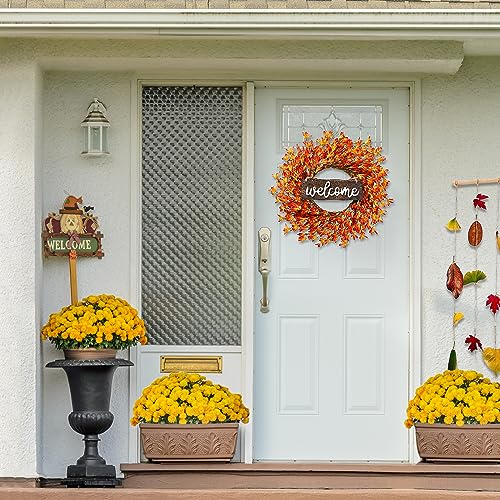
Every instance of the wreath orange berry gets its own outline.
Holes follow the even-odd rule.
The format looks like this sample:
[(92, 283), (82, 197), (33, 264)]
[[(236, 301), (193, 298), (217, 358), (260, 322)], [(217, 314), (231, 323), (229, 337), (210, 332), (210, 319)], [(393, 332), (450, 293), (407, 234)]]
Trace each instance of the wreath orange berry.
[[(386, 195), (388, 185), (387, 170), (380, 165), (386, 160), (381, 154), (382, 147), (372, 147), (370, 138), (364, 141), (360, 139), (353, 141), (342, 133), (334, 139), (332, 131), (325, 131), (320, 139), (313, 141), (308, 133), (304, 133), (304, 143), (288, 149), (284, 156), (278, 172), (273, 176), (277, 182), (270, 190), (279, 205), (279, 222), (285, 222), (283, 230), (285, 234), (291, 231), (297, 232), (299, 241), (312, 240), (318, 247), (333, 242), (345, 248), (351, 239), (365, 239), (368, 234), (376, 234), (375, 225), (383, 220), (387, 207), (394, 201)], [(321, 171), (332, 167), (346, 172), (350, 177), (363, 183), (363, 197), (358, 201), (353, 201), (344, 211), (332, 212), (320, 208), (314, 201), (302, 198), (302, 184), (308, 178), (314, 177)]]

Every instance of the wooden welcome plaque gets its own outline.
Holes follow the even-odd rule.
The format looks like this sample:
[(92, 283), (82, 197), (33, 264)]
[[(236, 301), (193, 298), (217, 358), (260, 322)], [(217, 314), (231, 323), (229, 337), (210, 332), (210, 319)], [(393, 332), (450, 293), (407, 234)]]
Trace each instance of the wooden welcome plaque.
[(102, 248), (101, 240), (104, 236), (98, 230), (99, 227), (97, 219), (92, 213), (93, 207), (86, 206), (81, 209), (79, 205), (83, 202), (82, 198), (70, 195), (66, 199), (58, 214), (54, 213), (50, 213), (44, 221), (42, 234), (44, 253), (45, 257), (68, 257), (72, 251), (77, 256), (102, 258), (104, 255)]
[(69, 265), (71, 302), (74, 306), (78, 302), (76, 261), (78, 256), (103, 258), (104, 254), (101, 243), (103, 235), (98, 230), (99, 226), (97, 220), (92, 211), (94, 207), (88, 206), (79, 207), (83, 202), (83, 198), (69, 195), (65, 200), (58, 214), (50, 212), (44, 221), (42, 235), (44, 253), (45, 257), (68, 257)]
[(357, 201), (361, 199), (363, 195), (363, 185), (360, 181), (353, 179), (333, 179), (307, 178), (303, 183), (301, 187), (301, 194), (303, 199), (314, 200), (332, 200), (353, 201)]

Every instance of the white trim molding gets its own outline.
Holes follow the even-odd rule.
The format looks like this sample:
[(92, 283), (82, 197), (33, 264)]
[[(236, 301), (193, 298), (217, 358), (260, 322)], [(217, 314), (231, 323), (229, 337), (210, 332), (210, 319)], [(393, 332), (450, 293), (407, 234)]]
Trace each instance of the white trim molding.
[(406, 39), (444, 39), (461, 41), (487, 37), (500, 38), (500, 10), (476, 9), (445, 10), (441, 9), (340, 9), (336, 10), (316, 9), (237, 9), (146, 9), (0, 9), (0, 32), (2, 36), (80, 36), (105, 37), (114, 36), (131, 38), (136, 37), (220, 36), (243, 39), (250, 38), (281, 38), (285, 35), (291, 37), (345, 39)]

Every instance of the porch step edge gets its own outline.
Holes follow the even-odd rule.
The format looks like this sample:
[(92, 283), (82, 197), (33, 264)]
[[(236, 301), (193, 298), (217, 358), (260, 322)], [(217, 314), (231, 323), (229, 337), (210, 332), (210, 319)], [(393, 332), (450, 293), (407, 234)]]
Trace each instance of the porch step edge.
[(313, 472), (329, 474), (341, 473), (364, 474), (500, 474), (500, 464), (465, 463), (461, 464), (449, 463), (431, 463), (421, 462), (417, 464), (401, 463), (382, 464), (376, 463), (357, 464), (347, 463), (312, 463), (280, 462), (247, 464), (241, 463), (211, 463), (207, 462), (191, 463), (184, 462), (156, 463), (120, 463), (120, 468), (123, 473), (131, 473), (186, 472), (186, 473), (199, 471), (206, 472), (233, 474), (280, 473), (288, 473), (292, 474)]

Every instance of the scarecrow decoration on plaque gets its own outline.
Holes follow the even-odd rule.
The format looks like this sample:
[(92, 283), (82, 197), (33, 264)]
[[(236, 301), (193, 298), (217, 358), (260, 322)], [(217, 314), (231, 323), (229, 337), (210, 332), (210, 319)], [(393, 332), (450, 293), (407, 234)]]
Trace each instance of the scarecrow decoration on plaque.
[[(297, 231), (299, 241), (312, 240), (318, 247), (334, 242), (345, 248), (351, 239), (364, 239), (370, 234), (376, 234), (375, 225), (383, 220), (387, 207), (394, 201), (387, 196), (389, 181), (386, 177), (388, 172), (381, 165), (386, 159), (381, 155), (382, 147), (372, 147), (370, 139), (353, 141), (342, 133), (334, 139), (332, 131), (325, 131), (320, 139), (314, 142), (308, 133), (304, 133), (304, 143), (288, 149), (279, 168), (279, 172), (273, 175), (277, 183), (270, 190), (279, 205), (279, 221), (285, 223), (283, 232)], [(320, 200), (343, 200), (351, 202), (344, 210), (334, 211), (325, 210), (319, 206)], [(348, 175), (350, 179), (328, 179), (316, 177), (319, 173), (328, 169), (338, 169)]]
[(96, 217), (91, 213), (94, 207), (88, 206), (80, 207), (83, 202), (82, 197), (76, 197), (72, 195), (68, 195), (58, 213), (50, 213), (44, 221), (42, 234), (44, 253), (45, 257), (69, 257), (71, 301), (73, 305), (78, 302), (76, 264), (77, 256), (102, 258), (104, 254), (101, 243), (103, 235), (98, 231), (99, 227)]

